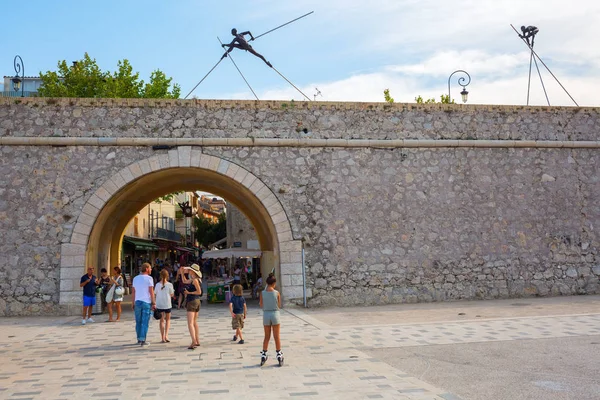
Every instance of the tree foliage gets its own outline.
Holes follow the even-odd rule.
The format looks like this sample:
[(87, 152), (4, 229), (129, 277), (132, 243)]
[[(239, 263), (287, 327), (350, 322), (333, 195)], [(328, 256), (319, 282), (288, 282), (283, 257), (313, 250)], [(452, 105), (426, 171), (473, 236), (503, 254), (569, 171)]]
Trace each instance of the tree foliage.
[(133, 68), (127, 59), (118, 61), (117, 70), (113, 72), (101, 70), (94, 59), (85, 53), (83, 58), (69, 66), (65, 60), (59, 61), (57, 67), (57, 71), (39, 72), (42, 83), (38, 91), (39, 95), (43, 97), (122, 98), (180, 98), (180, 88), (178, 84), (172, 84), (172, 78), (168, 78), (161, 70), (152, 71), (149, 83), (140, 80), (138, 72), (133, 73)]
[(184, 193), (183, 191), (176, 191), (178, 192), (171, 193), (160, 197), (154, 200), (155, 203), (159, 204), (163, 202), (163, 201), (167, 202), (171, 202), (172, 199), (177, 195)]
[(217, 223), (201, 215), (193, 218), (193, 220), (196, 234), (195, 235), (201, 246), (205, 247), (217, 241), (226, 237), (226, 217), (225, 213), (220, 213)]
[(442, 94), (440, 97), (440, 101), (438, 102), (433, 98), (427, 99), (423, 99), (420, 95), (415, 98), (416, 103), (419, 104), (431, 104), (435, 103), (442, 104), (455, 104), (453, 99), (451, 102), (448, 95), (446, 95)]
[[(441, 94), (439, 103), (435, 98), (424, 99), (421, 95), (415, 97), (415, 102), (418, 104), (435, 104), (433, 103), (442, 104), (454, 104), (454, 100), (450, 101), (448, 95)], [(383, 93), (384, 93), (384, 98), (386, 102), (390, 103), (394, 103), (394, 99), (391, 97), (389, 89), (385, 89)]]
[(384, 97), (385, 101), (391, 104), (392, 103), (394, 103), (394, 99), (391, 97), (389, 89), (385, 89), (384, 92)]

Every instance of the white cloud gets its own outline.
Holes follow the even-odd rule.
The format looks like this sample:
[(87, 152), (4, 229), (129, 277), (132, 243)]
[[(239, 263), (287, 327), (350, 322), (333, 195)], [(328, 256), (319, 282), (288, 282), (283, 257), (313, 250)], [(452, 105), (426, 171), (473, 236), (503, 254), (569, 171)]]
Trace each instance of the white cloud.
[[(300, 83), (300, 89), (312, 98), (317, 86), (326, 101), (383, 101), (383, 90), (388, 87), (397, 102), (412, 102), (417, 95), (439, 98), (440, 94), (447, 93), (447, 78), (452, 71), (462, 69), (468, 71), (472, 78), (469, 103), (526, 104), (529, 51), (509, 25), (537, 25), (540, 29), (536, 44), (536, 51), (581, 105), (600, 105), (596, 94), (600, 89), (600, 48), (595, 42), (600, 35), (600, 2), (593, 0), (573, 0), (566, 4), (563, 0), (456, 0), (451, 2), (436, 0), (374, 0), (367, 2), (360, 0), (306, 0), (302, 2), (279, 2), (264, 0), (259, 3), (276, 15), (300, 13), (314, 8), (319, 29), (306, 34), (306, 46), (314, 46), (316, 59), (322, 59), (316, 48), (322, 42), (327, 43), (327, 61), (356, 66), (354, 72), (346, 68), (343, 75), (328, 74), (331, 78), (320, 80), (312, 75), (311, 83)], [(302, 100), (302, 96), (291, 87), (283, 85), (267, 87), (256, 88), (260, 99)], [(570, 99), (544, 68), (540, 66), (552, 105), (574, 105)], [(547, 104), (534, 67), (532, 77), (531, 104)], [(250, 92), (235, 93), (235, 98), (254, 98)], [(459, 96), (460, 86), (452, 81), (453, 97)], [(357, 63), (357, 55), (368, 62)]]
[[(447, 93), (448, 71), (452, 71), (455, 59), (466, 60), (465, 64), (473, 79), (467, 88), (470, 92), (469, 104), (526, 104), (527, 82), (527, 75), (529, 56), (525, 53), (493, 55), (478, 51), (444, 52), (435, 55), (419, 64), (389, 65), (374, 73), (357, 74), (345, 79), (328, 82), (318, 82), (299, 88), (312, 99), (317, 87), (323, 93), (316, 100), (329, 101), (383, 101), (383, 90), (389, 88), (396, 102), (414, 102), (414, 98), (419, 95), (425, 98), (434, 98), (438, 100), (440, 95)], [(590, 78), (568, 75), (557, 77), (580, 105), (592, 106), (598, 104), (597, 91), (600, 86), (600, 77)], [(542, 69), (542, 74), (551, 105), (574, 105), (568, 96), (548, 73)], [(302, 101), (303, 97), (291, 87), (284, 86), (274, 89), (266, 90), (258, 94), (261, 99), (293, 100)], [(530, 100), (531, 105), (547, 105), (537, 73), (534, 68), (532, 74)], [(451, 86), (452, 96), (457, 102), (461, 88), (457, 81), (461, 75), (457, 74), (452, 77)], [(248, 93), (236, 93), (235, 98), (247, 98)], [(514, 70), (519, 66), (521, 74), (517, 75)]]

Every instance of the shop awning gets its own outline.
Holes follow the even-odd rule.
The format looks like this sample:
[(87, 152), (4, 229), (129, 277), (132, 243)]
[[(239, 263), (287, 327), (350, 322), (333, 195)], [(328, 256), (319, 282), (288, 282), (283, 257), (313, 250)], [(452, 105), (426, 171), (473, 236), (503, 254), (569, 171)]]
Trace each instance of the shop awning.
[(241, 257), (261, 257), (262, 251), (257, 249), (235, 248), (228, 248), (230, 249), (225, 249), (209, 251), (205, 251), (202, 255), (202, 259), (211, 258), (218, 258)]
[(184, 247), (175, 247), (175, 249), (179, 251), (184, 252), (192, 253), (196, 251), (195, 249)]
[(155, 244), (153, 242), (149, 242), (137, 239), (126, 237), (124, 237), (123, 241), (129, 244), (134, 246), (136, 251), (137, 250), (158, 251), (159, 247)]

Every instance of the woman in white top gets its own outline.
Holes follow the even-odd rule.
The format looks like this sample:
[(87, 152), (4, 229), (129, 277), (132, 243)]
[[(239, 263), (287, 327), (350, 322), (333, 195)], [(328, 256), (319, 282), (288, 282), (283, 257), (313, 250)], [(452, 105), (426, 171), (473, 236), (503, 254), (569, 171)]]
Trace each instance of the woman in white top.
[(160, 274), (161, 280), (155, 285), (155, 289), (154, 291), (156, 299), (156, 305), (157, 311), (161, 312), (160, 327), (161, 339), (162, 337), (161, 343), (169, 343), (168, 334), (170, 327), (170, 321), (172, 304), (171, 300), (174, 293), (173, 285), (168, 281), (169, 277), (169, 272), (165, 269), (163, 269)]

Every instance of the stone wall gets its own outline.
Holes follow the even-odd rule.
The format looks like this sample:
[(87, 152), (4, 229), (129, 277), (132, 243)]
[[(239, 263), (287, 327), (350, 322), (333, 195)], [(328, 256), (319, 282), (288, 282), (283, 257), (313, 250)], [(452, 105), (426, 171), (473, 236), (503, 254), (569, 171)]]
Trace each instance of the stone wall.
[[(600, 261), (598, 257), (600, 216), (600, 158), (596, 149), (543, 149), (395, 148), (203, 147), (201, 151), (239, 164), (260, 178), (280, 200), (292, 225), (294, 239), (304, 239), (310, 305), (338, 305), (599, 293)], [(200, 102), (108, 100), (0, 99), (0, 137), (54, 136), (115, 138), (124, 137), (229, 137), (391, 139), (399, 138), (436, 139), (596, 140), (600, 129), (599, 109), (451, 106), (258, 102)], [(156, 154), (151, 148), (123, 146), (4, 146), (0, 146), (0, 222), (2, 263), (0, 269), (0, 315), (17, 315), (58, 313), (60, 245), (70, 240), (75, 221), (89, 197), (107, 178), (129, 164)]]
[(245, 248), (248, 247), (248, 241), (254, 241), (258, 240), (256, 232), (248, 218), (235, 206), (230, 201), (227, 205), (227, 247), (233, 247), (234, 242), (241, 242), (241, 247)]

